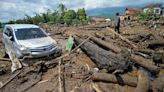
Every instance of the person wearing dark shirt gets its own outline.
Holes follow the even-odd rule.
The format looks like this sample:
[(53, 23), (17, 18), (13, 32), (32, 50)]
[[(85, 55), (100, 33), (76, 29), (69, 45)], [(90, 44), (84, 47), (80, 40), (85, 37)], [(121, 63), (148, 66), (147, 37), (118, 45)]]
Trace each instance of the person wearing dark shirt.
[(116, 18), (115, 31), (119, 33), (120, 33), (120, 18), (119, 13), (116, 13)]

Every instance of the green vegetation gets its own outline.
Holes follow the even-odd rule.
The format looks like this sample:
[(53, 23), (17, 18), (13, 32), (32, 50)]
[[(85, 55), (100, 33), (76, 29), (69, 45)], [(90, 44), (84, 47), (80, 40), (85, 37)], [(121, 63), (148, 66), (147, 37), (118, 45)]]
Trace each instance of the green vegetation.
[(0, 21), (0, 29), (2, 27), (2, 23)]
[(149, 13), (142, 13), (138, 14), (138, 19), (141, 20), (146, 20), (146, 21), (154, 19), (152, 20), (155, 20), (160, 19), (160, 15)]
[(40, 14), (36, 13), (35, 12), (35, 16), (32, 17), (26, 14), (24, 19), (12, 20), (9, 21), (8, 24), (33, 24), (46, 23), (61, 24), (65, 24), (69, 26), (69, 25), (86, 24), (87, 22), (87, 17), (86, 12), (84, 8), (80, 9), (79, 8), (77, 12), (76, 12), (73, 10), (68, 9), (64, 6), (66, 5), (60, 4), (59, 3), (58, 10), (56, 10), (52, 12), (49, 10), (46, 11), (48, 12)]
[(66, 11), (63, 18), (65, 23), (68, 25), (71, 25), (69, 24), (74, 23), (72, 22), (75, 18), (76, 20), (76, 12), (73, 10), (69, 10), (67, 11)]

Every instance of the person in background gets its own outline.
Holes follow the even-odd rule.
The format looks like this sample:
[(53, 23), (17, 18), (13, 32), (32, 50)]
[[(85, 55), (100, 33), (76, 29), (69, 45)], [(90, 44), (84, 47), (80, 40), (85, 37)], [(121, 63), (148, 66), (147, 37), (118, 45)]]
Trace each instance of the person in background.
[(119, 33), (120, 33), (120, 18), (119, 13), (116, 13), (116, 20), (115, 31)]
[(128, 24), (130, 27), (131, 23), (131, 18), (132, 17), (128, 16)]

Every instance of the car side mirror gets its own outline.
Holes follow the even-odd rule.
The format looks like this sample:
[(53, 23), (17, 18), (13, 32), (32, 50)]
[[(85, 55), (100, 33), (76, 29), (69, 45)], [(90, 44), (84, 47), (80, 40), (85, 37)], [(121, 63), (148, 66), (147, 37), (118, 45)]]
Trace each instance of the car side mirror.
[(47, 33), (48, 36), (52, 35), (50, 34), (52, 33)]
[(11, 36), (8, 38), (12, 41), (14, 41), (13, 36)]

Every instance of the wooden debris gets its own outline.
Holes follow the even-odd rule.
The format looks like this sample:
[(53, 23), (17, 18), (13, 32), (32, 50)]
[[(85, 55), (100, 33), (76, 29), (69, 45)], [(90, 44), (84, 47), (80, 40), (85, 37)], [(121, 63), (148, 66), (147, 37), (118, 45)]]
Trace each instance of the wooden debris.
[(133, 62), (141, 66), (150, 71), (155, 73), (159, 73), (159, 68), (153, 64), (151, 63), (153, 62), (140, 56), (134, 55), (132, 54), (130, 58), (132, 62)]
[(113, 43), (109, 43), (108, 41), (108, 43), (100, 39), (93, 37), (92, 36), (91, 40), (102, 47), (108, 50), (110, 50), (116, 53), (122, 52), (121, 51), (121, 49), (116, 46), (113, 45)]
[(126, 75), (118, 75), (103, 73), (97, 73), (93, 74), (93, 77), (92, 77), (94, 81), (100, 81), (113, 83), (117, 83), (121, 85), (126, 85), (133, 86), (133, 87), (137, 86), (137, 78)]
[(137, 46), (135, 45), (130, 41), (126, 38), (122, 36), (116, 32), (111, 29), (107, 28), (109, 31), (110, 29), (110, 33), (111, 32), (117, 36), (121, 39), (126, 42), (130, 45), (135, 49), (137, 49)]
[(6, 58), (0, 58), (1, 61), (12, 61), (10, 59)]
[(34, 86), (42, 80), (42, 76), (43, 75), (39, 74), (37, 79), (33, 82), (23, 89), (22, 89), (17, 92), (24, 92), (28, 90)]
[(9, 83), (23, 71), (21, 70), (19, 71), (7, 81), (0, 87), (0, 89), (4, 87)]
[[(127, 68), (128, 67), (127, 62), (123, 57), (118, 56), (114, 53), (110, 51), (107, 51), (98, 46), (97, 45), (90, 42), (86, 42), (86, 43), (80, 46), (80, 47), (93, 61), (98, 67), (98, 68), (103, 69), (108, 69), (110, 71), (112, 66), (113, 69), (111, 70), (119, 69), (123, 70)], [(77, 37), (75, 37), (75, 42), (76, 44), (80, 44), (83, 40)]]
[(164, 45), (164, 40), (152, 40), (154, 41), (150, 41), (148, 44), (148, 48), (154, 49), (160, 46), (163, 47)]

